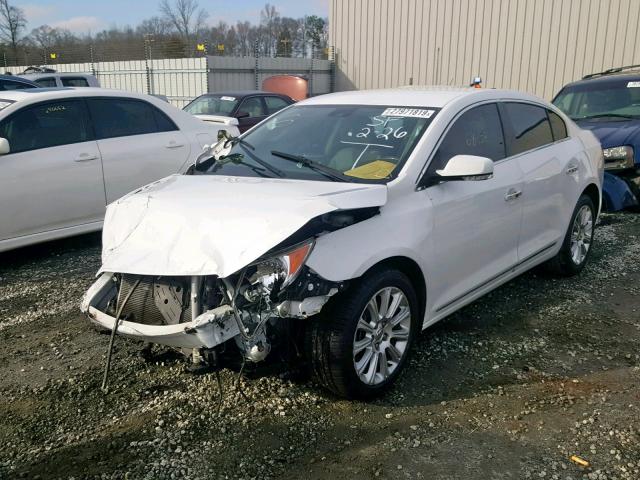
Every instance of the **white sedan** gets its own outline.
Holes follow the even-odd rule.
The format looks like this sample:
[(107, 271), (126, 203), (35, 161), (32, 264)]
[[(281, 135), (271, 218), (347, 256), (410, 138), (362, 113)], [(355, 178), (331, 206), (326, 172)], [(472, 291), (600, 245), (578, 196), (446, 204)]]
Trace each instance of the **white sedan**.
[(128, 192), (147, 183), (184, 170), (201, 154), (204, 146), (217, 142), (217, 129), (154, 97), (121, 91), (93, 88), (68, 88), (55, 90), (36, 89), (4, 92), (0, 95), (0, 251), (29, 244), (101, 229), (105, 206)]
[(217, 364), (218, 353), (234, 343), (246, 361), (262, 361), (272, 349), (301, 353), (292, 360), (305, 363), (327, 389), (348, 397), (370, 398), (390, 386), (406, 364), (410, 348), (420, 331), (534, 266), (544, 263), (561, 276), (580, 273), (591, 254), (595, 221), (600, 209), (603, 162), (601, 147), (591, 132), (581, 130), (554, 106), (535, 97), (512, 91), (443, 88), (347, 92), (316, 97), (286, 108), (235, 141), (217, 144), (213, 154), (182, 175), (170, 176), (114, 203), (108, 209), (103, 236), (102, 274), (86, 294), (82, 307), (93, 322), (126, 336), (193, 350), (194, 358)]

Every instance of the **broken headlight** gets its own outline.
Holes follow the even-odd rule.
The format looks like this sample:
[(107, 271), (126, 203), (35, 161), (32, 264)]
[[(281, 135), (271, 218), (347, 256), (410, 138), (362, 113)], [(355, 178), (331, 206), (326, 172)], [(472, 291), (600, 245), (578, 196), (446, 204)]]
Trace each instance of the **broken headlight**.
[(629, 168), (634, 168), (634, 152), (632, 147), (628, 146), (619, 146), (617, 147), (607, 148), (603, 149), (603, 155), (605, 163), (605, 170), (613, 170)]
[(259, 261), (254, 264), (255, 270), (249, 277), (249, 281), (253, 288), (245, 292), (246, 299), (252, 301), (260, 293), (270, 294), (282, 290), (292, 283), (300, 272), (313, 247), (314, 243), (313, 238), (290, 248), (283, 252), (274, 254), (272, 257)]

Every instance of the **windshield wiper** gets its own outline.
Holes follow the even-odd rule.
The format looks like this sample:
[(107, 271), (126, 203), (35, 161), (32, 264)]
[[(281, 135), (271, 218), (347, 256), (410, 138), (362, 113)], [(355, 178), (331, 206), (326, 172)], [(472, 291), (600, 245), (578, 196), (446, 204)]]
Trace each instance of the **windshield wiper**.
[(311, 160), (304, 156), (300, 155), (291, 154), (284, 152), (273, 150), (272, 149), (271, 154), (280, 158), (281, 158), (298, 163), (318, 172), (335, 181), (346, 182), (352, 181), (351, 179), (338, 170), (332, 168)]
[(611, 117), (618, 118), (631, 119), (635, 119), (639, 118), (638, 116), (621, 114), (611, 113), (601, 113), (603, 114), (598, 114), (585, 116), (581, 117), (572, 117), (573, 120), (580, 120), (591, 119)]
[[(283, 171), (271, 165), (267, 162), (261, 159), (248, 150), (247, 147), (253, 149), (254, 147), (250, 145), (245, 141), (241, 139), (238, 143), (245, 148), (246, 151), (253, 160), (264, 168), (270, 171), (279, 177), (284, 177), (286, 176)], [(220, 160), (227, 158), (232, 155), (242, 155), (240, 154), (231, 154), (231, 155), (223, 157)]]

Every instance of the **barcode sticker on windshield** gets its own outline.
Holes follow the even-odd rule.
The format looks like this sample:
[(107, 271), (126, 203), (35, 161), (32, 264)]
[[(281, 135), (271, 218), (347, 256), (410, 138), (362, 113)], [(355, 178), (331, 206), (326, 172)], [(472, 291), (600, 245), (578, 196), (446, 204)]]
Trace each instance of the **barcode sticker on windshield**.
[(632, 81), (627, 83), (627, 88), (640, 88), (640, 81)]
[(381, 115), (383, 116), (406, 117), (425, 118), (429, 118), (436, 112), (433, 110), (424, 109), (408, 108), (402, 108), (395, 107), (391, 108), (387, 108)]
[(221, 100), (226, 101), (235, 101), (236, 99), (235, 97), (227, 96), (220, 96)]

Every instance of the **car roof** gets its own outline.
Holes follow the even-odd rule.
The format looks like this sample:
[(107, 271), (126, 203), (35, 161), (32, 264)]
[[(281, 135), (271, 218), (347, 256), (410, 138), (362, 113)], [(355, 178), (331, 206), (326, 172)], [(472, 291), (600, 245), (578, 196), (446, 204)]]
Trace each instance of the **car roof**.
[(372, 90), (347, 91), (317, 96), (301, 101), (298, 105), (330, 105), (341, 104), (345, 105), (352, 104), (398, 106), (418, 106), (438, 108), (442, 108), (451, 102), (467, 97), (473, 97), (479, 101), (487, 99), (516, 99), (547, 103), (543, 100), (532, 95), (517, 91), (481, 88), (441, 86), (408, 86), (406, 87)]
[(77, 88), (71, 87), (64, 87), (60, 88), (40, 88), (5, 91), (0, 91), (0, 99), (14, 101), (14, 102), (29, 101), (53, 100), (66, 98), (95, 96), (106, 96), (140, 98), (147, 98), (147, 95), (126, 91), (93, 87), (81, 87)]
[(640, 73), (610, 73), (612, 74), (603, 75), (595, 77), (583, 79), (567, 84), (563, 88), (574, 86), (587, 84), (592, 85), (600, 85), (604, 86), (609, 85), (615, 85), (632, 81), (640, 81)]
[(34, 79), (54, 77), (94, 77), (93, 75), (86, 73), (61, 72), (38, 72), (36, 73), (29, 73), (19, 74), (20, 77), (30, 79)]
[(232, 91), (212, 92), (206, 93), (200, 96), (232, 96), (238, 98), (242, 98), (247, 96), (258, 95), (272, 95), (285, 97), (287, 96), (279, 93), (257, 90), (245, 90), (243, 91)]

